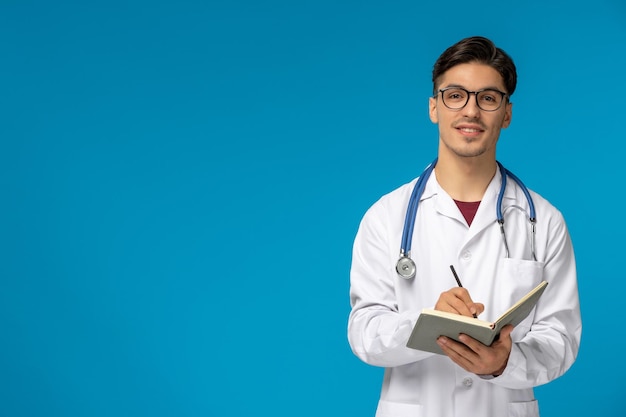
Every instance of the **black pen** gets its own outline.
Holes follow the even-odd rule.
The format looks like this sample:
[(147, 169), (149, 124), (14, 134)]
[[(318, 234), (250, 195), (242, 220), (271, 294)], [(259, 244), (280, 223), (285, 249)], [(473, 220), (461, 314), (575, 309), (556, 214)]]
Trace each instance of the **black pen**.
[[(450, 265), (450, 268), (458, 285), (458, 287), (463, 288), (463, 286), (457, 274), (453, 265)], [(474, 312), (472, 317), (477, 318), (477, 316)]]

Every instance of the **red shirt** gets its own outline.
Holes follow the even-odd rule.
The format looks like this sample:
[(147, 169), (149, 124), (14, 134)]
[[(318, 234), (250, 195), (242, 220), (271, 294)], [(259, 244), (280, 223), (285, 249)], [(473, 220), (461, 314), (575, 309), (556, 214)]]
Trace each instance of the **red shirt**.
[(467, 223), (469, 227), (470, 226), (474, 218), (480, 203), (480, 201), (474, 202), (465, 202), (454, 200), (458, 208), (459, 208)]

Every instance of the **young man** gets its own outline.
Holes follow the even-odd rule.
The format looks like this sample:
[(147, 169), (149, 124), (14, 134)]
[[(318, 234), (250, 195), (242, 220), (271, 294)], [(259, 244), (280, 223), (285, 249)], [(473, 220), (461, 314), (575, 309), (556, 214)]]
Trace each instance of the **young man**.
[[(508, 55), (485, 37), (470, 37), (445, 50), (433, 67), (433, 96), (429, 100), (429, 117), (439, 128), (438, 159), (420, 176), (424, 180), (414, 216), (413, 234), (405, 241), (403, 234), (411, 194), (418, 183), (418, 178), (381, 198), (365, 213), (355, 239), (352, 258), (348, 337), (352, 350), (365, 363), (386, 368), (376, 417), (429, 416), (539, 416), (539, 410), (532, 389), (564, 374), (576, 359), (582, 331), (574, 253), (567, 227), (560, 212), (541, 196), (524, 188), (496, 160), (496, 146), (501, 129), (509, 127), (512, 115), (511, 97), (517, 82), (515, 65)], [(437, 341), (445, 356), (407, 348), (407, 341), (422, 309), (431, 308), (492, 321), (543, 280), (549, 284), (531, 314), (518, 325), (505, 327), (498, 339), (489, 347), (462, 334), (460, 343), (441, 336)], [(458, 286), (449, 266), (454, 266), (463, 284)], [(535, 211), (536, 222), (528, 221), (531, 210)], [(496, 220), (498, 211), (503, 213), (503, 222)]]

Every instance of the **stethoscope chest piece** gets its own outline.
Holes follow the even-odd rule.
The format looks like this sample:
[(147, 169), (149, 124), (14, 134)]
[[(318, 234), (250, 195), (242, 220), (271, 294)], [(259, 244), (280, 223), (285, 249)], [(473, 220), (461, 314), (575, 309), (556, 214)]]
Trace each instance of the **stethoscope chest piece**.
[(403, 278), (408, 280), (414, 278), (416, 273), (416, 266), (413, 260), (409, 257), (405, 256), (401, 256), (397, 262), (396, 266), (396, 270), (399, 276)]

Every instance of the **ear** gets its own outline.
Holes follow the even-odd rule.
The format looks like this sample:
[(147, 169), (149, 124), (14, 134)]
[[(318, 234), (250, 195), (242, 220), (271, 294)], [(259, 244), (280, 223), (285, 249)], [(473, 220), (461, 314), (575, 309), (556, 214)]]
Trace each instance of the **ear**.
[(510, 125), (512, 117), (512, 109), (513, 103), (510, 102), (506, 104), (505, 113), (502, 123), (502, 128), (506, 128)]
[(429, 100), (429, 116), (432, 123), (436, 124), (438, 123), (437, 102), (437, 98), (435, 97), (430, 97)]

